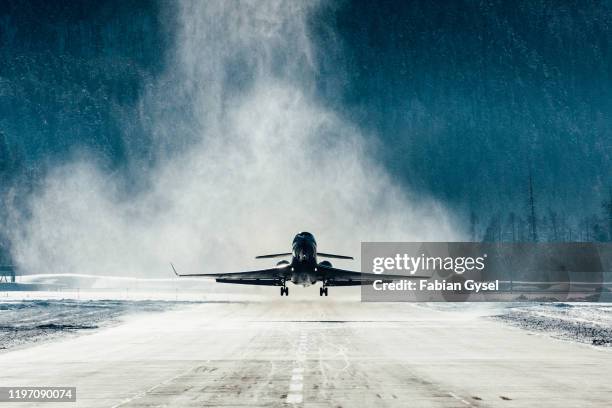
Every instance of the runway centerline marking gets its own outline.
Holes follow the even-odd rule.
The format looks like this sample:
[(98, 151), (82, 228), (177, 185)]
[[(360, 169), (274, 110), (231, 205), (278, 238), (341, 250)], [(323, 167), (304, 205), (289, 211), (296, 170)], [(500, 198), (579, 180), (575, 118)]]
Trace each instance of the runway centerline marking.
[(305, 354), (308, 350), (307, 341), (308, 343), (307, 333), (301, 332), (297, 350), (291, 377), (289, 387), (289, 391), (286, 397), (286, 402), (290, 404), (301, 404), (303, 401), (303, 389), (304, 369), (302, 365), (305, 358)]
[(460, 397), (452, 392), (448, 392), (448, 396), (449, 395), (459, 401), (468, 406), (472, 406), (472, 404), (466, 400)]
[(301, 392), (303, 389), (303, 383), (299, 382), (300, 383), (290, 383), (290, 387), (289, 388), (290, 392)]
[(299, 394), (293, 394), (291, 393), (287, 395), (286, 402), (292, 404), (298, 404), (303, 402), (303, 397), (301, 393)]

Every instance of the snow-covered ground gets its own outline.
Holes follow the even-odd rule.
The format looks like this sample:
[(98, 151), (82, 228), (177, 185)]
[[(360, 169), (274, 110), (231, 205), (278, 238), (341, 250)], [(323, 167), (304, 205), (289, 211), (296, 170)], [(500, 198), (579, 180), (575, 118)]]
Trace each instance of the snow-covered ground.
[[(211, 283), (193, 279), (186, 279), (179, 282), (159, 279), (159, 281), (126, 279), (117, 284), (116, 279), (103, 279), (89, 280), (81, 278), (82, 288), (66, 287), (44, 291), (0, 291), (0, 353), (15, 348), (62, 337), (90, 333), (96, 329), (120, 323), (127, 315), (150, 312), (159, 312), (200, 303), (227, 303), (264, 302), (276, 299), (278, 296), (277, 287), (254, 288), (250, 293), (243, 293), (244, 289), (224, 292), (228, 288), (221, 285), (214, 286), (214, 291), (210, 289)], [(292, 291), (292, 300), (318, 298), (318, 289), (295, 287)], [(345, 290), (344, 298), (348, 292), (354, 300), (358, 299), (358, 291)], [(27, 281), (23, 276), (22, 281), (41, 283), (39, 278), (35, 280), (29, 276)], [(65, 279), (58, 282), (65, 284)]]
[[(86, 290), (78, 292), (61, 291), (49, 292), (5, 292), (0, 294), (0, 351), (59, 337), (88, 333), (98, 328), (116, 324), (125, 316), (137, 313), (158, 312), (198, 303), (230, 302), (234, 303), (266, 301), (260, 292), (252, 295), (172, 291), (100, 291)], [(463, 316), (469, 315), (478, 319), (492, 319), (533, 332), (537, 332), (556, 338), (605, 347), (612, 347), (612, 304), (604, 303), (422, 303), (413, 305), (420, 308), (459, 312)], [(298, 293), (299, 297), (311, 298), (311, 293)]]
[(598, 346), (612, 347), (612, 304), (586, 303), (542, 303), (540, 304), (511, 304), (502, 309), (494, 318), (510, 324), (527, 330), (541, 332), (556, 338), (575, 341)]
[[(449, 305), (449, 310), (439, 310), (415, 303), (372, 303), (339, 300), (331, 297), (301, 300), (279, 296), (266, 301), (238, 302), (204, 302), (163, 312), (123, 316), (121, 324), (85, 331), (86, 335), (69, 336), (0, 354), (0, 383), (8, 385), (73, 386), (77, 388), (77, 402), (53, 405), (59, 407), (106, 407), (281, 406), (407, 407), (484, 407), (517, 408), (546, 407), (610, 407), (612, 361), (609, 348), (585, 346), (572, 341), (556, 341), (545, 335), (537, 336), (489, 317), (501, 313), (497, 304)], [(8, 406), (37, 406), (17, 403)]]
[(123, 315), (147, 312), (156, 312), (171, 309), (187, 302), (140, 300), (136, 301), (124, 300), (91, 300), (61, 299), (5, 300), (0, 299), (0, 351), (62, 336), (80, 334), (105, 326), (117, 323)]
[(595, 346), (612, 347), (612, 303), (548, 303), (526, 302), (486, 302), (440, 303), (418, 303), (419, 307), (441, 311), (451, 311), (458, 312), (464, 316), (468, 315), (483, 319), (492, 319), (533, 333), (537, 333), (558, 339), (578, 342)]

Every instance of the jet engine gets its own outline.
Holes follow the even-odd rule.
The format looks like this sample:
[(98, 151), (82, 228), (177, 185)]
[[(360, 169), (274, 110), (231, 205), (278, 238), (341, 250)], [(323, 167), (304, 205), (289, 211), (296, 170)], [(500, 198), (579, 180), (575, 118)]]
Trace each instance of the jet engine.
[(319, 265), (327, 267), (332, 267), (332, 266), (331, 262), (330, 262), (326, 260), (325, 260), (321, 262), (320, 261)]
[(291, 264), (290, 263), (290, 262), (286, 260), (283, 260), (279, 261), (276, 265), (279, 267), (283, 266)]

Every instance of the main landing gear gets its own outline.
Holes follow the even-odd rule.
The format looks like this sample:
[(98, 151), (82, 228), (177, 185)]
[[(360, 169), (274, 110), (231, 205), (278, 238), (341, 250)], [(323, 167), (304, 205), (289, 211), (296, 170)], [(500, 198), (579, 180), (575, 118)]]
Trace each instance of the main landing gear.
[(328, 296), (328, 288), (326, 287), (321, 287), (320, 290), (320, 296)]
[(280, 287), (280, 295), (283, 296), (288, 296), (289, 294), (289, 288), (285, 286), (281, 286), (283, 287)]

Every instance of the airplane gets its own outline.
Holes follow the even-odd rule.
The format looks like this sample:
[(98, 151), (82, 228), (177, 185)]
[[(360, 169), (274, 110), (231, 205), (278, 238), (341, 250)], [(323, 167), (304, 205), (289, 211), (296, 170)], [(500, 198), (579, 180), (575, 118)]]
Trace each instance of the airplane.
[(327, 253), (317, 252), (317, 245), (313, 234), (306, 232), (300, 232), (294, 237), (292, 245), (292, 252), (256, 256), (255, 259), (266, 259), (287, 257), (292, 256), (291, 262), (284, 260), (279, 261), (274, 268), (242, 272), (210, 274), (179, 274), (171, 262), (172, 269), (177, 277), (203, 277), (215, 279), (216, 282), (225, 283), (255, 285), (280, 286), (280, 296), (289, 296), (288, 282), (306, 287), (315, 284), (320, 281), (322, 285), (319, 291), (320, 296), (328, 296), (328, 286), (351, 286), (372, 284), (376, 279), (385, 282), (390, 282), (404, 278), (430, 278), (426, 276), (410, 276), (367, 273), (357, 272), (334, 268), (330, 262), (326, 260), (318, 262), (317, 258), (343, 259), (354, 260), (351, 256), (338, 255)]

